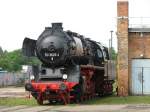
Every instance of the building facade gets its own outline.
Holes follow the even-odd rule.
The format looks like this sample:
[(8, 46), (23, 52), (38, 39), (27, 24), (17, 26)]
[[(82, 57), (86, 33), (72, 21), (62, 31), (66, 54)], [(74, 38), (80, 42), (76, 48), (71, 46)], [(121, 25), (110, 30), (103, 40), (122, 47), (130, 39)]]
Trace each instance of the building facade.
[(150, 28), (142, 27), (129, 28), (128, 6), (128, 1), (118, 1), (117, 4), (117, 31), (118, 47), (117, 70), (118, 90), (118, 95), (121, 96), (128, 96), (129, 94), (136, 95), (141, 95), (150, 94), (150, 88), (149, 90), (150, 84)]

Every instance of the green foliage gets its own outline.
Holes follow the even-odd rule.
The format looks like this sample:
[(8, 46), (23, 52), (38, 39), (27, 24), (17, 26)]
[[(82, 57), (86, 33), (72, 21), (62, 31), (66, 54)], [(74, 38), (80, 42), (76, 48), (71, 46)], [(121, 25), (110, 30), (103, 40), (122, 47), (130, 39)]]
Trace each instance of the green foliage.
[(21, 50), (19, 50), (21, 49), (10, 52), (5, 51), (1, 56), (0, 54), (0, 68), (1, 66), (4, 70), (11, 71), (17, 71), (21, 70), (23, 64), (24, 65), (36, 65), (40, 63), (40, 61), (36, 58), (28, 58), (24, 56), (23, 55)]
[(112, 60), (116, 60), (117, 58), (117, 54), (114, 48), (112, 48)]
[(0, 55), (4, 54), (3, 53), (3, 50), (1, 46), (0, 47)]

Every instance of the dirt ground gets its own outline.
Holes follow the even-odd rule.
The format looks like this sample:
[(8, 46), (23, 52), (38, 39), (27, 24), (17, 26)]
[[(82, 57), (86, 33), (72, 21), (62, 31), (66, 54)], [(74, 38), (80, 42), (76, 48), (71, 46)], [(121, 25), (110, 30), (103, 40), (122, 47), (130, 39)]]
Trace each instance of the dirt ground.
[(14, 106), (10, 107), (6, 106), (0, 106), (0, 112), (150, 112), (150, 105), (86, 105), (70, 106), (25, 106), (21, 105), (23, 106)]
[(24, 87), (8, 87), (6, 88), (0, 88), (0, 97), (14, 97), (12, 98), (19, 97), (27, 97), (29, 94), (29, 92), (26, 92)]

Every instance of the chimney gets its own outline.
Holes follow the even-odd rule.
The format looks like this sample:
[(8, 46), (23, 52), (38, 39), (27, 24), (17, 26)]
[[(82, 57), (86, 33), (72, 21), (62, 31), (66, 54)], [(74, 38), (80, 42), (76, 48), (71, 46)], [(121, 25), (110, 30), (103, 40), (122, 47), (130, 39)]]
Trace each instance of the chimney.
[(128, 96), (128, 90), (129, 92), (128, 88), (129, 82), (127, 81), (129, 81), (128, 77), (129, 79), (128, 72), (128, 1), (123, 1), (119, 0), (118, 2), (117, 0), (117, 31), (118, 47), (118, 56), (117, 61), (118, 65), (117, 70), (118, 93), (119, 96)]
[(63, 23), (52, 23), (52, 29), (63, 29), (62, 24)]
[(119, 0), (118, 2), (117, 0), (117, 12), (118, 16), (124, 16), (128, 17), (128, 1)]

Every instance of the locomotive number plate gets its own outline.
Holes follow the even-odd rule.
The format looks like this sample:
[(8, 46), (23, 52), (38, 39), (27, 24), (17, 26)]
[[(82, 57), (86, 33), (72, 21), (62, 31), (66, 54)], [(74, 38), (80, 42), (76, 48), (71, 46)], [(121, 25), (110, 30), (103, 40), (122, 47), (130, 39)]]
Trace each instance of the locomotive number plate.
[(45, 53), (45, 57), (55, 57), (60, 55), (57, 53)]

